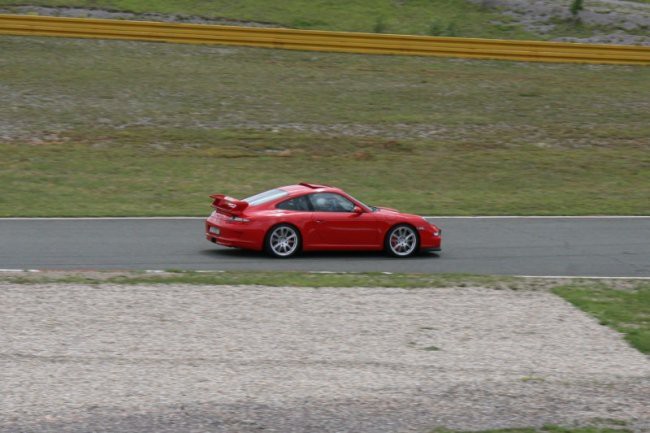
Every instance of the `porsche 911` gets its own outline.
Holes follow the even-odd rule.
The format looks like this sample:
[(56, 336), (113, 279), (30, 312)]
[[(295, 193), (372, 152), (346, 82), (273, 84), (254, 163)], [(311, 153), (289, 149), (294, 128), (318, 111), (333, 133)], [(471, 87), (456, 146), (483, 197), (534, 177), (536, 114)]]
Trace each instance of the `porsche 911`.
[(345, 251), (384, 251), (393, 257), (409, 257), (420, 251), (441, 251), (441, 230), (420, 216), (400, 212), (394, 209), (367, 205), (338, 188), (307, 183), (301, 183), (272, 189), (241, 200), (221, 194), (211, 195), (214, 210), (205, 223), (206, 239), (214, 243), (225, 246), (266, 252), (274, 257), (287, 258), (304, 251), (340, 250)]

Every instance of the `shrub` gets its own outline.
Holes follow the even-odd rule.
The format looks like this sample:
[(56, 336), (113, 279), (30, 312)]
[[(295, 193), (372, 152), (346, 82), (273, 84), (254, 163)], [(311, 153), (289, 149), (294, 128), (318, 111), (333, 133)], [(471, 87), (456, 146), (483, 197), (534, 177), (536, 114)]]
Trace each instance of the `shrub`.
[(429, 27), (428, 34), (432, 36), (439, 36), (443, 34), (444, 32), (442, 25), (438, 22), (437, 21), (433, 21), (430, 25)]
[(580, 20), (579, 13), (584, 9), (583, 4), (583, 0), (573, 0), (573, 1), (570, 7), (570, 11), (573, 18), (575, 22), (579, 22)]
[(383, 17), (378, 17), (373, 28), (373, 32), (376, 33), (383, 33), (385, 32), (387, 27)]

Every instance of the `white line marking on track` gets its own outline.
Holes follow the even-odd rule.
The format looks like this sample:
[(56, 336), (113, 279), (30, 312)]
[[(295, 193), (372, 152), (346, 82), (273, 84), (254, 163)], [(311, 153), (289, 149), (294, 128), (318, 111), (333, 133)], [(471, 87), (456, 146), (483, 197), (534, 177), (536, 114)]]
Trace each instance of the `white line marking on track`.
[(585, 216), (424, 216), (425, 219), (649, 219), (650, 216), (632, 216), (628, 215), (624, 216), (617, 216), (613, 215), (607, 216), (587, 215)]
[(520, 275), (516, 275), (512, 277), (538, 279), (582, 279), (605, 280), (650, 280), (650, 277), (618, 277), (596, 276), (538, 276)]
[[(422, 216), (426, 219), (650, 219), (650, 215), (601, 215), (570, 216), (564, 215), (552, 216), (547, 216)], [(207, 219), (207, 215), (204, 217), (188, 216), (152, 217), (135, 217), (131, 216), (119, 217), (0, 217), (0, 221), (7, 220), (7, 221), (54, 220), (59, 220), (63, 221), (72, 220), (113, 220), (117, 221), (122, 220), (203, 220)]]
[[(542, 276), (520, 275), (504, 275), (496, 274), (488, 276), (496, 276), (522, 278), (557, 279), (591, 279), (614, 280), (650, 280), (650, 277), (628, 277), (624, 276), (620, 277), (596, 276)], [(305, 271), (305, 273), (312, 274), (363, 274), (366, 272), (352, 271)], [(182, 272), (203, 273), (221, 273), (228, 272), (225, 270), (188, 270)], [(173, 271), (165, 270), (145, 270), (145, 273), (173, 273)], [(378, 272), (387, 275), (394, 275), (394, 272)], [(41, 272), (37, 270), (30, 270), (33, 272)]]
[(128, 216), (122, 217), (0, 217), (0, 221), (70, 221), (101, 220), (111, 220), (115, 221), (128, 220), (204, 220), (208, 218), (207, 214), (205, 217), (182, 216), (166, 217), (132, 217)]
[[(521, 278), (536, 279), (581, 279), (604, 280), (650, 280), (650, 277), (637, 277), (625, 276), (619, 277), (597, 276), (545, 276), (523, 275), (490, 275), (493, 276), (497, 276)], [(23, 272), (30, 273), (46, 272), (46, 270), (30, 269), (0, 269), (0, 272), (13, 273), (19, 273)], [(329, 271), (308, 271), (305, 273), (314, 274), (363, 274), (363, 272)], [(228, 271), (222, 270), (189, 270), (183, 272), (204, 273), (223, 273)], [(165, 273), (173, 273), (173, 271), (163, 270), (157, 269), (159, 270), (146, 270), (143, 272), (152, 274)], [(382, 274), (391, 275), (396, 274), (391, 272), (381, 272)]]
[(184, 273), (188, 272), (195, 273), (222, 273), (226, 271), (220, 270), (183, 270), (179, 272), (178, 271), (168, 270), (146, 270), (143, 272), (151, 274), (168, 273), (172, 274), (177, 273)]
[(0, 269), (0, 272), (13, 273), (27, 272), (32, 273), (41, 272), (40, 270), (34, 269)]

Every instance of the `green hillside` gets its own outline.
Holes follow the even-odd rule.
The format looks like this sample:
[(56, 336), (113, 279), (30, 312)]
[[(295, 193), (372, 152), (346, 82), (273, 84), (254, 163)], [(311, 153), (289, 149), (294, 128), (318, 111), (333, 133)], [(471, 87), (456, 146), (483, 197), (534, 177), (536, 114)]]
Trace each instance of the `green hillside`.
[(17, 3), (12, 0), (0, 0), (0, 13), (21, 13), (104, 18), (184, 21), (237, 25), (277, 26), (290, 28), (363, 32), (512, 39), (530, 39), (553, 40), (568, 38), (575, 41), (623, 44), (650, 44), (650, 0), (611, 3), (591, 1), (584, 2), (584, 10), (574, 17), (570, 13), (570, 1), (556, 0), (528, 4), (524, 2), (516, 3), (500, 0), (367, 0), (336, 1), (286, 0), (279, 2), (260, 0), (229, 1), (225, 0), (198, 1), (176, 0), (29, 0)]
[[(224, 18), (273, 24), (292, 28), (413, 34), (425, 34), (477, 37), (522, 38), (535, 37), (518, 26), (505, 23), (506, 18), (497, 12), (484, 10), (479, 6), (464, 0), (412, 0), (406, 1), (384, 0), (321, 1), (307, 0), (286, 0), (279, 2), (260, 0), (237, 1), (225, 0), (213, 0), (206, 2), (179, 0), (32, 0), (21, 4), (48, 6), (65, 6), (145, 13), (178, 14), (211, 18)], [(16, 4), (13, 0), (0, 0), (0, 6), (8, 6)]]

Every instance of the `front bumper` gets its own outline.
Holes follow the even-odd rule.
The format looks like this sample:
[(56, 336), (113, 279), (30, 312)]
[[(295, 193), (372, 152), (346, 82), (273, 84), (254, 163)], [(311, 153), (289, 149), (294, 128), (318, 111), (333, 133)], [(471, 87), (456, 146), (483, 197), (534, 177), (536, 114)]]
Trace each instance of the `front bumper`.
[(424, 227), (421, 231), (419, 228), (418, 232), (420, 237), (420, 251), (441, 251), (442, 238), (440, 229), (432, 227), (430, 224), (428, 227)]

